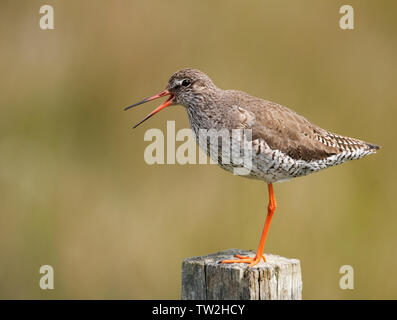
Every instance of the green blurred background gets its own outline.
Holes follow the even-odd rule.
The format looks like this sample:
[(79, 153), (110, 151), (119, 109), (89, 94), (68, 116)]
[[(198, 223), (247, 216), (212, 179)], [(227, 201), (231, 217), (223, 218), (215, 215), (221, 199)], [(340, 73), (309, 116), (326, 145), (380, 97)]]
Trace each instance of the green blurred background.
[[(209, 74), (220, 88), (236, 88), (290, 107), (313, 122), (332, 131), (378, 144), (383, 147), (378, 154), (306, 177), (274, 185), (278, 206), (266, 246), (267, 252), (301, 260), (303, 275), (303, 296), (307, 299), (397, 298), (396, 179), (396, 61), (397, 38), (396, 1), (348, 1), (355, 9), (355, 30), (339, 29), (339, 9), (346, 1), (240, 1), (234, 0), (212, 1), (20, 1), (1, 1), (0, 13), (0, 298), (76, 299), (87, 298), (180, 299), (180, 268), (183, 258), (211, 253), (229, 248), (256, 249), (264, 222), (267, 193), (265, 183), (236, 177), (212, 165), (146, 165), (143, 156), (145, 148), (144, 133), (150, 128), (166, 129), (166, 120), (176, 120), (177, 130), (189, 126), (186, 113), (182, 107), (168, 108), (134, 131), (130, 127), (157, 106), (157, 102), (124, 113), (123, 107), (163, 90), (171, 73), (186, 67), (198, 68)], [(49, 3), (55, 8), (55, 30), (43, 31), (39, 29), (39, 7)], [(53, 265), (55, 272), (55, 290), (39, 289), (39, 267), (45, 264)], [(354, 267), (354, 290), (341, 290), (339, 268), (346, 264)]]

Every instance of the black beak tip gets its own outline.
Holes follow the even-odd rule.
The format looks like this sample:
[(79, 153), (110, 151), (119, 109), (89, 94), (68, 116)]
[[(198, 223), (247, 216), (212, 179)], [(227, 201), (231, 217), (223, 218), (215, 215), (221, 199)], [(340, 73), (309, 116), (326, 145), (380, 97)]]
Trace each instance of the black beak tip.
[(132, 106), (128, 106), (124, 108), (124, 111), (126, 111), (133, 107), (134, 106), (136, 105), (130, 105)]
[(132, 105), (126, 107), (125, 106), (124, 111), (130, 110), (129, 109), (134, 107), (145, 103), (151, 100), (147, 100), (150, 98), (146, 99)]

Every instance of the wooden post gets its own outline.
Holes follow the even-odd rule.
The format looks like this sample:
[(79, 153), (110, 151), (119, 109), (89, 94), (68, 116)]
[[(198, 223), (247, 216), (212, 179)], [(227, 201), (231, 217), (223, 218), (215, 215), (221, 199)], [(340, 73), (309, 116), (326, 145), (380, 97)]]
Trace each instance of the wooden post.
[(182, 266), (182, 292), (181, 296), (182, 300), (224, 300), (228, 299), (235, 300), (298, 300), (302, 299), (302, 286), (300, 261), (295, 259), (289, 259), (274, 255), (265, 254), (267, 262), (262, 261), (253, 267), (249, 268), (247, 264), (242, 263), (236, 264), (219, 264), (222, 259), (233, 259), (234, 255), (238, 253), (244, 255), (255, 256), (255, 252), (244, 250), (231, 249), (228, 250), (204, 256), (194, 257), (184, 259)]

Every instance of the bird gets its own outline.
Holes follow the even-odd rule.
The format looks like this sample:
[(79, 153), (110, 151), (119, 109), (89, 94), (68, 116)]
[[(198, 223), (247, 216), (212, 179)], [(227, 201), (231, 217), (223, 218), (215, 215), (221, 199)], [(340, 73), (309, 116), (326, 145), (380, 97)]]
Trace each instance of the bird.
[[(255, 97), (239, 90), (224, 90), (217, 87), (208, 75), (197, 69), (186, 68), (176, 72), (171, 76), (165, 89), (157, 94), (125, 108), (127, 110), (147, 102), (163, 97), (168, 97), (166, 101), (132, 127), (135, 128), (166, 107), (177, 105), (185, 106), (188, 115), (190, 126), (196, 138), (197, 143), (211, 156), (211, 147), (207, 139), (200, 139), (200, 130), (225, 130), (229, 133), (233, 130), (248, 130), (250, 137), (245, 141), (229, 135), (230, 141), (240, 145), (251, 146), (252, 168), (244, 177), (266, 181), (269, 197), (266, 219), (255, 256), (252, 257), (236, 254), (235, 259), (222, 260), (221, 263), (245, 263), (252, 267), (259, 263), (262, 259), (267, 262), (263, 252), (271, 221), (277, 206), (274, 194), (273, 183), (280, 182), (307, 175), (352, 160), (359, 159), (367, 155), (376, 153), (380, 146), (357, 139), (340, 135), (324, 129), (310, 122), (305, 117), (286, 107), (274, 102)], [(231, 171), (242, 164), (219, 160), (219, 153), (216, 160), (219, 166), (227, 171)], [(213, 147), (220, 149), (220, 145)]]

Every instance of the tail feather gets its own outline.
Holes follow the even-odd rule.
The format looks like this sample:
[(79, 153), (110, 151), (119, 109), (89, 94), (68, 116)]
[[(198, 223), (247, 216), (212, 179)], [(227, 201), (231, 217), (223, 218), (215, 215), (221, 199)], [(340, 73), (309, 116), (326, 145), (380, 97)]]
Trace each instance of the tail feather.
[(377, 150), (381, 148), (381, 147), (377, 145), (369, 143), (366, 143), (366, 145), (370, 148), (368, 149), (372, 149)]

